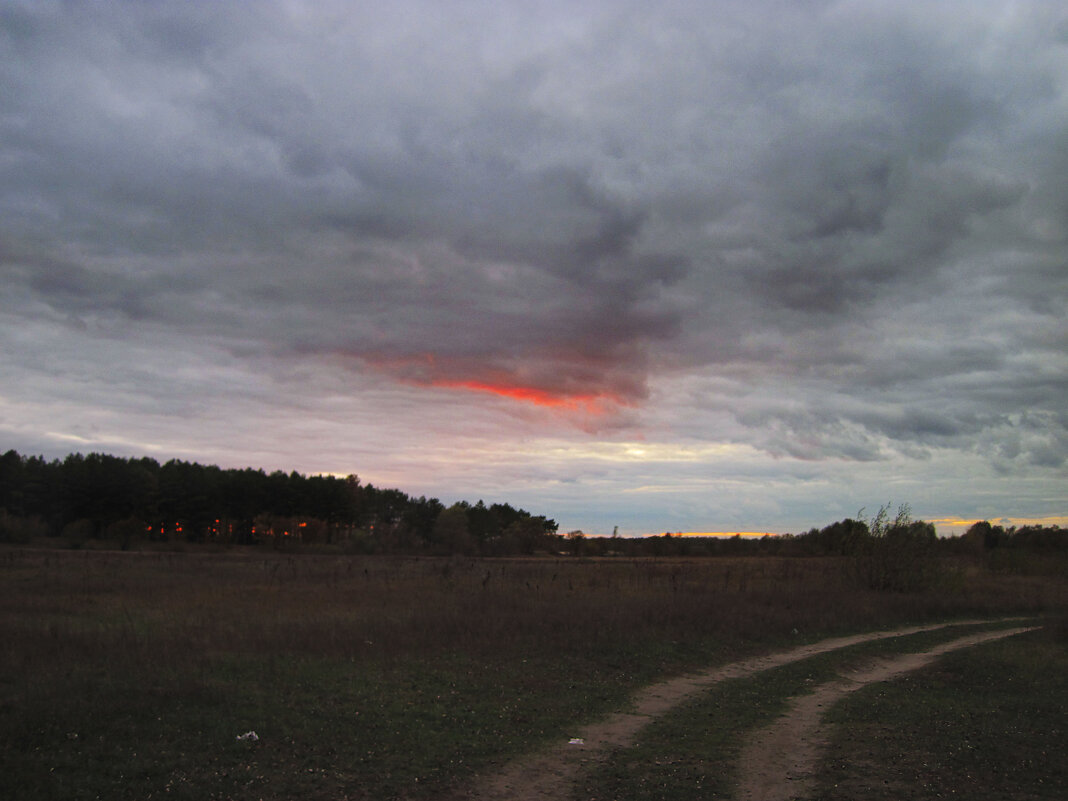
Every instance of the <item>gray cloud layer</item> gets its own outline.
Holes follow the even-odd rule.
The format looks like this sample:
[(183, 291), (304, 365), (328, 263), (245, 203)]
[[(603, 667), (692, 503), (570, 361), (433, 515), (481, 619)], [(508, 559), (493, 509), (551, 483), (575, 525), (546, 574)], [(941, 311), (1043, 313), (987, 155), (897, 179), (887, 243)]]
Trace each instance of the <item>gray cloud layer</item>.
[[(1001, 474), (1025, 477), (1065, 469), (1068, 250), (1068, 14), (1055, 3), (728, 2), (648, 4), (350, 3), (5, 3), (0, 10), (0, 337), (23, 402), (45, 376), (116, 385), (132, 403), (197, 407), (143, 359), (170, 362), (201, 352), (200, 372), (238, 363), (251, 392), (264, 394), (296, 369), (314, 386), (360, 392), (370, 383), (514, 385), (561, 398), (605, 398), (611, 413), (584, 416), (580, 426), (604, 433), (656, 426), (669, 439), (743, 443), (780, 458), (877, 462), (895, 454), (921, 461), (942, 450), (980, 456)], [(154, 343), (122, 368), (107, 365), (130, 338)], [(42, 332), (36, 347), (17, 334), (31, 324)]]

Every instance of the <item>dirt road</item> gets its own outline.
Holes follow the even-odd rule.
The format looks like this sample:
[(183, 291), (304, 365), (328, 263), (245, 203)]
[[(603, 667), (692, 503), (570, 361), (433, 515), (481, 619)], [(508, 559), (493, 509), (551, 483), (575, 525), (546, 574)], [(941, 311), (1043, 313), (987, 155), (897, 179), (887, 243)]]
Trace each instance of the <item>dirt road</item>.
[(862, 669), (842, 675), (841, 679), (821, 685), (813, 693), (796, 698), (787, 714), (751, 738), (742, 755), (740, 772), (742, 780), (738, 795), (739, 801), (788, 801), (809, 796), (816, 767), (827, 737), (822, 725), (823, 713), (844, 696), (869, 684), (891, 680), (905, 673), (925, 667), (945, 653), (1033, 630), (1034, 626), (979, 633), (944, 643), (922, 652), (906, 654), (876, 661)]
[[(543, 752), (518, 760), (495, 774), (481, 777), (465, 797), (473, 801), (542, 801), (567, 799), (576, 781), (614, 748), (631, 746), (644, 726), (722, 680), (749, 676), (813, 656), (862, 643), (940, 629), (951, 625), (995, 623), (1000, 621), (973, 620), (868, 633), (829, 639), (769, 655), (760, 656), (697, 673), (681, 676), (643, 689), (634, 696), (634, 711), (618, 713), (571, 733), (570, 737)], [(768, 740), (755, 739), (747, 753), (750, 774), (745, 777), (744, 798), (794, 798), (761, 794), (785, 786), (790, 793), (801, 789), (819, 749), (819, 712), (843, 694), (873, 681), (879, 681), (922, 666), (949, 650), (1029, 630), (1024, 628), (971, 635), (936, 647), (924, 653), (904, 655), (819, 689), (827, 693), (823, 700), (799, 699), (796, 709), (780, 722), (785, 729), (760, 733)], [(752, 766), (779, 743), (794, 736), (804, 737), (812, 756), (793, 763), (757, 771)], [(790, 726), (798, 727), (795, 736)]]

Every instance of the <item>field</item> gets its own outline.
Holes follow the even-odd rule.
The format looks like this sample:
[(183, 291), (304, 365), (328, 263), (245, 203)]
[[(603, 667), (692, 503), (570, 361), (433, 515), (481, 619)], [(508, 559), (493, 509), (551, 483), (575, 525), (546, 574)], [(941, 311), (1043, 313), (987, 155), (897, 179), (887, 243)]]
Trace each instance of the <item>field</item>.
[[(239, 553), (125, 553), (7, 549), (0, 552), (0, 735), (0, 797), (27, 799), (292, 799), (463, 798), (474, 780), (623, 706), (637, 688), (675, 674), (846, 633), (962, 618), (1026, 615), (1053, 621), (1044, 631), (1021, 637), (1015, 647), (990, 645), (975, 650), (997, 656), (998, 670), (1037, 676), (1036, 664), (1067, 665), (1061, 617), (1068, 602), (1063, 576), (992, 575), (974, 563), (950, 564), (938, 586), (922, 593), (877, 593), (861, 589), (851, 561), (831, 558), (646, 560), (389, 558)], [(590, 775), (586, 798), (686, 798), (678, 786), (694, 787), (697, 767), (711, 776), (732, 758), (747, 719), (775, 714), (777, 702), (815, 673), (893, 646), (876, 643), (730, 685), (659, 723), (627, 756)], [(701, 704), (741, 705), (733, 738), (716, 746), (693, 720)], [(1052, 680), (1046, 686), (1014, 684), (1016, 710), (1034, 701), (1063, 704), (1067, 690)], [(1013, 741), (1013, 757), (1042, 759), (1027, 750), (1065, 746), (1063, 727), (1039, 745), (1025, 737)], [(841, 711), (842, 723), (870, 735), (857, 694)], [(963, 654), (939, 668), (979, 681)], [(875, 737), (865, 760), (888, 759), (886, 737)], [(730, 786), (722, 784), (700, 797), (729, 797)], [(841, 765), (824, 766), (829, 788)], [(951, 682), (934, 678), (933, 699)]]

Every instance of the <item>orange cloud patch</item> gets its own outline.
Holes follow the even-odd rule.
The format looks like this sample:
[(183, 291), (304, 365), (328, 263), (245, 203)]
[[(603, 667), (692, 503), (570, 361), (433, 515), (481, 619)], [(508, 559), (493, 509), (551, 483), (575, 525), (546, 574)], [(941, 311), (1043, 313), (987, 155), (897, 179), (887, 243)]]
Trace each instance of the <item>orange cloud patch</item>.
[(492, 394), (544, 407), (569, 410), (579, 409), (595, 413), (603, 413), (605, 403), (620, 403), (620, 399), (607, 395), (584, 394), (580, 395), (564, 395), (533, 387), (519, 385), (499, 384), (467, 380), (446, 380), (438, 379), (430, 382), (434, 386), (461, 389)]
[[(490, 394), (527, 404), (563, 411), (577, 411), (592, 415), (606, 415), (619, 408), (633, 405), (626, 395), (613, 391), (560, 391), (545, 387), (529, 369), (503, 369), (466, 359), (438, 358), (433, 352), (402, 356), (364, 353), (359, 356), (368, 365), (392, 375), (402, 382), (416, 386), (443, 388)], [(588, 373), (581, 382), (571, 381), (566, 383), (583, 383), (588, 389), (592, 381)], [(566, 375), (566, 368), (561, 371)]]

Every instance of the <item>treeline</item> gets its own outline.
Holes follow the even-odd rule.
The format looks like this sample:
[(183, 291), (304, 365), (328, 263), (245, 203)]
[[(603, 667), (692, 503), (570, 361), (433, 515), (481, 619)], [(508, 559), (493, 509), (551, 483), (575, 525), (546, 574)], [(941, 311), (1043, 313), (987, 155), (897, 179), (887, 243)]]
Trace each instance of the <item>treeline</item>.
[(873, 542), (896, 543), (946, 556), (988, 553), (1000, 550), (1039, 553), (1068, 553), (1068, 530), (1055, 526), (1030, 525), (1005, 527), (985, 521), (978, 521), (960, 536), (938, 537), (933, 523), (911, 520), (907, 507), (902, 507), (895, 519), (890, 519), (884, 506), (871, 523), (860, 520), (846, 519), (819, 529), (814, 528), (800, 535), (784, 535), (781, 546), (785, 552), (798, 552), (816, 555), (857, 555), (869, 552)]
[(568, 550), (575, 555), (596, 556), (620, 555), (634, 557), (651, 556), (865, 556), (878, 549), (896, 548), (932, 556), (960, 556), (1005, 551), (1068, 554), (1068, 530), (1055, 526), (1004, 527), (985, 521), (976, 522), (962, 535), (939, 537), (934, 525), (925, 521), (912, 519), (906, 506), (891, 519), (885, 506), (870, 521), (849, 518), (798, 534), (720, 537), (686, 536), (670, 533), (642, 538), (588, 537), (581, 532), (570, 532), (566, 538)]
[(436, 498), (411, 497), (401, 491), (361, 483), (356, 475), (341, 477), (227, 468), (173, 460), (161, 464), (152, 458), (125, 458), (95, 453), (51, 461), (10, 450), (0, 458), (0, 541), (27, 542), (36, 537), (62, 537), (75, 546), (95, 540), (114, 542), (127, 549), (139, 541), (264, 545), (277, 548), (324, 545), (356, 552), (501, 554), (528, 553), (557, 546), (556, 522), (506, 504), (460, 503), (447, 507)]
[(130, 548), (144, 542), (263, 546), (280, 549), (326, 548), (354, 553), (501, 555), (547, 553), (592, 557), (807, 556), (852, 556), (866, 583), (875, 588), (901, 589), (928, 582), (936, 556), (978, 556), (1001, 569), (1033, 569), (1034, 560), (1056, 555), (1049, 564), (1062, 566), (1068, 554), (1068, 531), (1055, 526), (1005, 527), (981, 520), (960, 536), (939, 538), (932, 523), (913, 519), (906, 505), (892, 517), (887, 504), (868, 520), (849, 518), (799, 534), (758, 537), (696, 537), (667, 534), (645, 537), (591, 537), (578, 530), (559, 536), (556, 521), (504, 504), (460, 502), (448, 507), (436, 498), (411, 497), (401, 491), (362, 483), (356, 475), (339, 477), (216, 467), (174, 460), (161, 464), (152, 458), (125, 458), (95, 453), (51, 461), (10, 450), (0, 457), (0, 542), (25, 543), (39, 537), (61, 538), (73, 548), (99, 542)]
[(981, 520), (960, 536), (939, 537), (933, 524), (912, 518), (908, 505), (902, 506), (892, 518), (887, 504), (869, 520), (847, 519), (799, 534), (768, 535), (761, 537), (703, 537), (666, 534), (638, 539), (611, 537), (587, 537), (579, 531), (567, 534), (567, 544), (572, 554), (586, 556), (669, 557), (836, 557), (847, 575), (852, 576), (859, 586), (881, 592), (912, 592), (960, 585), (963, 563), (969, 562), (993, 571), (1032, 575), (1064, 575), (1068, 570), (1068, 531), (1057, 526), (1006, 528)]

